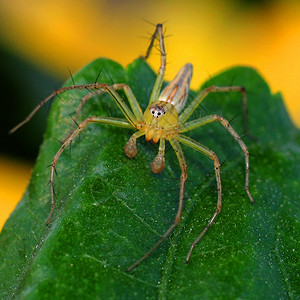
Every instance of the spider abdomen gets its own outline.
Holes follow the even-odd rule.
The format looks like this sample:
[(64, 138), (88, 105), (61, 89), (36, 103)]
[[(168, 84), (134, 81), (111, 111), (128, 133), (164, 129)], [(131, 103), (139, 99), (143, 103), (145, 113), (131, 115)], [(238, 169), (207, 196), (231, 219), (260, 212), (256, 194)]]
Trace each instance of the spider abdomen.
[(185, 105), (186, 102), (188, 97), (190, 83), (193, 71), (193, 67), (192, 64), (188, 63), (181, 68), (174, 79), (167, 85), (161, 93), (159, 97), (159, 101), (164, 101), (170, 103), (174, 105), (178, 113), (180, 113)]

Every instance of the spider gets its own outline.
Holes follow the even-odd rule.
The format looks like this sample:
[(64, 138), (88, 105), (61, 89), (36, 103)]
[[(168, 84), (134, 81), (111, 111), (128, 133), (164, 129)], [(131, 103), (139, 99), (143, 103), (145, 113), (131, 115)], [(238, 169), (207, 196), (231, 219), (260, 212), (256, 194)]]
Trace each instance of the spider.
[[(180, 143), (199, 151), (213, 160), (218, 193), (216, 209), (205, 228), (192, 244), (185, 261), (187, 263), (195, 246), (208, 230), (221, 210), (222, 202), (222, 189), (220, 173), (220, 162), (213, 150), (182, 134), (212, 122), (220, 122), (238, 143), (244, 153), (245, 163), (245, 191), (253, 205), (254, 201), (249, 190), (249, 154), (248, 149), (242, 139), (231, 126), (228, 121), (221, 116), (215, 114), (196, 119), (191, 121), (187, 121), (198, 106), (209, 93), (234, 91), (242, 93), (244, 108), (244, 125), (246, 134), (248, 130), (247, 121), (247, 105), (245, 88), (240, 86), (214, 86), (208, 87), (198, 93), (192, 102), (185, 108), (193, 69), (192, 65), (188, 63), (182, 67), (174, 79), (161, 92), (166, 66), (166, 55), (164, 43), (163, 24), (157, 24), (144, 59), (148, 58), (156, 40), (159, 40), (160, 56), (161, 62), (157, 77), (150, 97), (149, 104), (144, 113), (142, 111), (133, 93), (128, 85), (120, 83), (110, 85), (103, 83), (98, 83), (67, 86), (56, 90), (35, 107), (25, 120), (12, 129), (10, 133), (15, 131), (30, 120), (35, 113), (47, 102), (55, 96), (69, 90), (97, 90), (83, 98), (76, 112), (75, 120), (85, 102), (96, 94), (108, 93), (114, 100), (124, 115), (126, 119), (107, 117), (91, 116), (82, 121), (75, 130), (72, 129), (52, 160), (50, 180), (51, 190), (51, 210), (46, 223), (49, 224), (55, 207), (54, 194), (54, 183), (55, 167), (60, 156), (68, 145), (84, 130), (89, 123), (97, 123), (138, 130), (130, 138), (124, 148), (125, 154), (130, 158), (134, 158), (137, 154), (136, 139), (144, 135), (147, 141), (159, 142), (159, 148), (158, 153), (151, 165), (153, 173), (160, 173), (165, 165), (165, 140), (170, 143), (176, 154), (181, 171), (178, 208), (174, 221), (152, 248), (125, 271), (130, 271), (144, 260), (168, 237), (180, 221), (183, 208), (185, 184), (188, 176), (185, 158)], [(128, 100), (130, 108), (118, 94), (117, 90), (123, 90)]]

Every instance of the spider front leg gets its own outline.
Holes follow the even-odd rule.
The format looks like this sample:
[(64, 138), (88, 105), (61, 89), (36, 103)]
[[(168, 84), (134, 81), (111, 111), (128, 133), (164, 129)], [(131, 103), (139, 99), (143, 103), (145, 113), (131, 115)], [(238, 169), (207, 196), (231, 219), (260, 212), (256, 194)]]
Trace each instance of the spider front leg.
[[(61, 88), (54, 91), (47, 97), (40, 102), (24, 120), (9, 131), (10, 135), (13, 133), (25, 124), (30, 121), (37, 111), (49, 101), (55, 97), (67, 91), (74, 90), (105, 90), (109, 94), (110, 94), (129, 122), (137, 129), (137, 119), (134, 114), (129, 108), (113, 87), (105, 83), (94, 83), (92, 84), (73, 85)], [(132, 100), (134, 103), (134, 98), (130, 98), (129, 102)], [(142, 119), (138, 119), (139, 121)], [(137, 101), (136, 103), (138, 105)]]
[(195, 246), (200, 240), (208, 230), (214, 221), (216, 217), (219, 213), (221, 209), (222, 205), (222, 187), (221, 183), (220, 170), (221, 166), (219, 162), (219, 160), (217, 156), (213, 151), (201, 144), (195, 141), (188, 137), (181, 135), (175, 136), (178, 141), (204, 154), (214, 161), (214, 167), (216, 178), (218, 195), (217, 206), (215, 211), (213, 215), (204, 229), (201, 233), (195, 240), (192, 245), (187, 256), (185, 263), (189, 261), (191, 254)]
[(60, 148), (57, 152), (52, 161), (50, 166), (51, 166), (50, 184), (51, 188), (51, 210), (46, 222), (47, 226), (50, 222), (55, 207), (54, 194), (55, 196), (54, 189), (54, 183), (55, 167), (58, 160), (61, 155), (65, 149), (85, 128), (89, 123), (98, 123), (102, 124), (111, 125), (124, 128), (128, 128), (132, 129), (133, 127), (131, 123), (125, 119), (116, 118), (102, 117), (89, 117), (83, 121), (79, 124), (77, 129), (68, 137)]
[[(119, 84), (114, 84), (110, 86), (109, 87), (110, 90), (114, 90), (116, 91), (120, 90), (124, 90), (126, 96), (128, 100), (130, 107), (131, 108), (134, 115), (137, 120), (142, 120), (142, 116), (143, 114), (139, 104), (136, 99), (131, 89), (128, 85), (121, 83)], [(108, 92), (107, 90), (102, 88), (102, 89), (97, 90), (90, 93), (89, 93), (82, 98), (80, 104), (77, 108), (74, 118), (74, 122), (71, 127), (69, 131), (69, 133), (65, 139), (66, 140), (72, 133), (73, 132), (80, 113), (83, 107), (87, 101), (99, 95), (103, 95), (103, 94)]]
[(216, 86), (212, 86), (204, 89), (199, 92), (194, 99), (186, 108), (181, 114), (179, 117), (179, 122), (182, 124), (188, 120), (188, 119), (199, 105), (206, 97), (209, 93), (222, 92), (240, 92), (242, 96), (243, 102), (243, 111), (244, 133), (248, 135), (252, 138), (257, 139), (249, 134), (248, 117), (248, 108), (247, 101), (246, 90), (244, 87), (240, 86), (230, 86), (224, 87)]
[[(174, 229), (179, 223), (181, 219), (183, 205), (184, 195), (184, 190), (185, 184), (187, 177), (187, 167), (182, 149), (179, 143), (176, 139), (172, 138), (169, 141), (175, 152), (181, 169), (180, 186), (179, 200), (177, 212), (174, 220), (172, 225), (169, 228), (161, 237), (157, 243), (137, 261), (125, 271), (128, 272), (134, 268), (138, 265), (150, 255), (167, 237), (171, 234)], [(164, 142), (162, 138), (161, 141), (160, 148), (158, 156), (161, 156), (164, 150)]]
[[(135, 116), (137, 120), (141, 120), (143, 115), (142, 111), (131, 89), (128, 85), (121, 83), (117, 83), (109, 86), (110, 89), (114, 89), (116, 91), (120, 90), (124, 90), (125, 94), (127, 98), (131, 109)], [(75, 118), (76, 121), (78, 117), (78, 116), (84, 105), (87, 101), (94, 97), (98, 95), (101, 95), (108, 92), (104, 89), (100, 89), (95, 91), (88, 94), (82, 98), (81, 102), (76, 111)]]

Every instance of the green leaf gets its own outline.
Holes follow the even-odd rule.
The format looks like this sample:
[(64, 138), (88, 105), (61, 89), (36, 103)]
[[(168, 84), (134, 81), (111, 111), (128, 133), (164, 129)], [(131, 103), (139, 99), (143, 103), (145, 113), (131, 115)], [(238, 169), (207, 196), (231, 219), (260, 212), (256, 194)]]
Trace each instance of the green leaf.
[[(123, 152), (124, 145), (134, 131), (90, 123), (70, 149), (66, 149), (58, 161), (55, 180), (56, 206), (50, 225), (46, 228), (45, 223), (50, 210), (49, 165), (60, 145), (57, 141), (64, 138), (73, 122), (70, 118), (86, 91), (67, 92), (53, 102), (45, 135), (30, 183), (23, 198), (3, 228), (0, 241), (0, 299), (39, 299), (165, 299), (283, 299), (300, 297), (299, 242), (300, 230), (299, 221), (300, 135), (289, 119), (280, 94), (272, 95), (265, 81), (251, 68), (237, 67), (216, 76), (204, 85), (244, 85), (248, 92), (250, 132), (258, 138), (256, 142), (247, 137), (243, 137), (252, 155), (250, 159), (250, 190), (255, 200), (255, 205), (251, 205), (244, 190), (244, 160), (242, 151), (227, 131), (218, 123), (207, 125), (191, 132), (190, 136), (214, 150), (222, 163), (223, 208), (215, 222), (194, 250), (189, 264), (183, 264), (190, 245), (203, 229), (215, 210), (217, 194), (212, 160), (183, 145), (188, 165), (188, 180), (185, 193), (185, 205), (182, 221), (171, 236), (145, 261), (128, 274), (125, 269), (142, 256), (160, 237), (172, 222), (177, 210), (180, 171), (176, 157), (168, 143), (165, 170), (159, 174), (152, 174), (150, 164), (157, 152), (157, 146), (140, 138), (138, 142), (138, 156), (134, 159), (128, 159)], [(144, 111), (147, 105), (156, 75), (142, 60), (136, 60), (124, 70), (118, 63), (105, 59), (97, 59), (74, 76), (76, 84), (95, 82), (98, 72), (102, 69), (99, 81), (129, 83)], [(238, 133), (242, 134), (241, 94), (237, 93), (216, 93), (210, 95), (194, 113), (193, 118), (214, 113), (221, 114), (229, 120)], [(122, 117), (121, 113), (109, 95), (102, 95), (88, 101), (81, 114), (81, 120), (91, 115)], [(70, 80), (65, 85), (73, 84)]]

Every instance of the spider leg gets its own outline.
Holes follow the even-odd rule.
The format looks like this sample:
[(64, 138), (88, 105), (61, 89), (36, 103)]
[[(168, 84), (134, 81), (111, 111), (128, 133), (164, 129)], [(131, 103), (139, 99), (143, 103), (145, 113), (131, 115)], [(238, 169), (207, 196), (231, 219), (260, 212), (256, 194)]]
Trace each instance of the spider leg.
[(10, 134), (14, 132), (29, 121), (34, 116), (36, 112), (50, 100), (56, 96), (70, 90), (90, 90), (94, 89), (96, 90), (103, 89), (110, 94), (117, 104), (129, 122), (136, 128), (137, 124), (137, 120), (134, 114), (112, 86), (104, 83), (94, 83), (91, 84), (74, 85), (60, 88), (54, 91), (47, 97), (41, 101), (23, 121), (10, 130)]
[(166, 55), (164, 42), (163, 25), (164, 24), (157, 24), (156, 27), (155, 31), (152, 36), (151, 39), (150, 44), (144, 57), (141, 57), (146, 60), (149, 56), (154, 45), (154, 43), (158, 36), (159, 40), (159, 44), (161, 57), (161, 63), (155, 83), (150, 97), (149, 104), (149, 105), (153, 102), (158, 100), (158, 99), (163, 82), (166, 68)]
[(241, 148), (244, 153), (245, 161), (245, 189), (248, 196), (253, 205), (254, 201), (250, 193), (249, 188), (249, 152), (247, 147), (241, 138), (228, 122), (228, 121), (221, 116), (217, 115), (213, 115), (207, 116), (202, 118), (191, 121), (186, 123), (182, 125), (179, 131), (181, 133), (192, 130), (196, 128), (212, 122), (219, 121), (233, 137), (239, 144)]
[(175, 152), (178, 159), (181, 170), (180, 184), (180, 188), (179, 201), (177, 212), (173, 223), (169, 228), (162, 236), (159, 240), (149, 251), (144, 254), (144, 256), (137, 261), (131, 266), (126, 270), (126, 272), (130, 271), (138, 265), (144, 260), (163, 242), (172, 232), (175, 227), (179, 224), (181, 217), (183, 205), (184, 195), (184, 190), (185, 184), (187, 177), (187, 167), (182, 149), (179, 143), (176, 139), (173, 138), (169, 140), (169, 141), (173, 148)]
[(191, 248), (190, 249), (185, 262), (187, 263), (189, 260), (192, 252), (195, 246), (200, 240), (208, 230), (214, 221), (216, 217), (219, 213), (221, 209), (222, 205), (222, 189), (220, 173), (220, 169), (221, 165), (220, 166), (219, 160), (217, 156), (213, 151), (201, 144), (195, 141), (188, 137), (181, 135), (175, 136), (178, 141), (204, 154), (214, 161), (214, 167), (216, 178), (218, 194), (217, 206), (215, 211), (213, 215), (204, 229), (201, 233), (195, 240), (192, 244)]
[[(109, 87), (117, 91), (123, 89), (125, 93), (133, 113), (137, 121), (141, 121), (143, 116), (143, 114), (139, 104), (138, 103), (131, 89), (128, 85), (124, 84), (114, 84)], [(74, 130), (75, 126), (75, 123), (78, 119), (80, 112), (87, 101), (93, 98), (98, 95), (101, 95), (107, 92), (105, 89), (99, 89), (84, 96), (81, 100), (81, 102), (76, 111), (74, 118), (75, 122), (72, 125), (69, 131), (69, 133), (66, 137), (65, 140), (71, 135)]]
[(125, 93), (131, 108), (135, 116), (138, 121), (141, 121), (143, 117), (143, 113), (142, 110), (131, 89), (128, 85), (124, 84), (120, 83), (122, 84), (113, 84), (113, 89), (118, 90), (122, 89)]
[(179, 118), (179, 122), (182, 124), (187, 121), (187, 120), (192, 114), (198, 106), (205, 98), (209, 93), (222, 92), (233, 92), (231, 91), (239, 92), (241, 93), (243, 101), (243, 112), (244, 132), (245, 134), (249, 134), (248, 120), (248, 108), (247, 101), (246, 90), (244, 87), (240, 86), (232, 86), (222, 87), (216, 86), (212, 86), (204, 89), (199, 92), (194, 99), (185, 109), (180, 115)]
[(94, 91), (90, 93), (89, 93), (82, 98), (80, 103), (76, 110), (75, 115), (73, 118), (74, 122), (72, 124), (68, 134), (64, 139), (63, 142), (67, 140), (73, 132), (75, 128), (75, 125), (77, 125), (77, 120), (78, 122), (79, 115), (83, 107), (87, 101), (93, 98), (98, 95), (101, 95), (107, 92), (103, 89), (99, 89), (99, 90)]
[(132, 128), (132, 126), (130, 122), (129, 122), (125, 119), (116, 118), (102, 117), (89, 117), (83, 121), (79, 124), (77, 129), (68, 137), (57, 152), (52, 160), (51, 165), (50, 186), (51, 184), (51, 210), (46, 222), (47, 226), (50, 222), (54, 209), (55, 205), (54, 196), (54, 183), (55, 167), (58, 160), (60, 156), (68, 145), (74, 140), (76, 136), (82, 132), (89, 123), (98, 123), (102, 124), (111, 125), (124, 128)]

